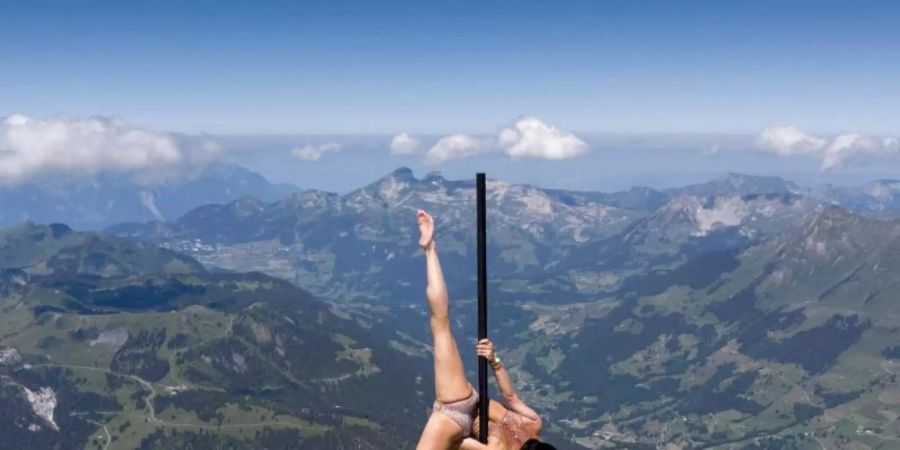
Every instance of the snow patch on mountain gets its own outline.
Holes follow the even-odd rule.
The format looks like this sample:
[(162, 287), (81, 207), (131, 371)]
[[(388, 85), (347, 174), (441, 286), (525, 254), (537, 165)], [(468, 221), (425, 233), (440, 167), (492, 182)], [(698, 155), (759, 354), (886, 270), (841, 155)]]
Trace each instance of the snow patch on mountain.
[(129, 337), (127, 329), (122, 327), (111, 330), (105, 330), (95, 339), (89, 343), (90, 346), (101, 345), (109, 345), (118, 348), (125, 344)]
[(529, 190), (519, 197), (519, 201), (526, 206), (524, 207), (528, 213), (544, 216), (549, 216), (553, 214), (553, 208), (551, 200), (546, 195), (536, 190)]
[(684, 196), (676, 197), (654, 215), (654, 221), (660, 227), (665, 227), (671, 232), (679, 227), (696, 237), (702, 237), (719, 228), (741, 227), (740, 232), (748, 237), (754, 237), (760, 232), (766, 234), (783, 226), (792, 220), (803, 216), (811, 210), (813, 204), (799, 197), (793, 197), (788, 194), (782, 195), (771, 194), (758, 196), (734, 195), (711, 197)]
[(7, 365), (14, 364), (20, 361), (21, 357), (18, 351), (14, 348), (0, 348), (0, 365)]
[(513, 186), (510, 183), (498, 180), (492, 180), (488, 179), (485, 183), (486, 193), (488, 198), (498, 200), (498, 201), (504, 198), (509, 190)]
[(59, 427), (55, 422), (53, 417), (55, 409), (57, 405), (57, 401), (55, 393), (53, 389), (49, 387), (42, 387), (35, 392), (24, 386), (19, 385), (25, 394), (26, 399), (31, 406), (34, 413), (48, 424), (54, 430), (59, 431)]
[(161, 221), (165, 221), (164, 217), (159, 210), (155, 202), (155, 196), (153, 192), (145, 190), (141, 190), (139, 194), (141, 199), (142, 204), (151, 212), (156, 220)]
[(743, 201), (740, 197), (730, 197), (726, 198), (716, 198), (713, 208), (700, 208), (696, 210), (695, 216), (698, 229), (696, 234), (700, 236), (704, 235), (713, 230), (717, 225), (726, 227), (739, 226), (750, 213), (747, 203)]

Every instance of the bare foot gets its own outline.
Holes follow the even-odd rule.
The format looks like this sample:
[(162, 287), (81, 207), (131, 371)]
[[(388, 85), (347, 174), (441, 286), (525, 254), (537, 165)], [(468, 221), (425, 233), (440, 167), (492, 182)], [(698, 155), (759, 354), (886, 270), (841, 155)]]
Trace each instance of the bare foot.
[(421, 235), (419, 242), (420, 247), (424, 250), (427, 250), (434, 247), (434, 220), (430, 215), (423, 210), (419, 209), (417, 212), (417, 220)]

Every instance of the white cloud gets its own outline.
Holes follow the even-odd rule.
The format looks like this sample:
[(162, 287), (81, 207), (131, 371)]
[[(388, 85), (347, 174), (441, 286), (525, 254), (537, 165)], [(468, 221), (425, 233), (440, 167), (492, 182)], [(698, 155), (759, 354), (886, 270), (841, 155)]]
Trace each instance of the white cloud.
[(515, 158), (538, 158), (559, 160), (575, 158), (587, 152), (588, 148), (587, 144), (573, 134), (549, 125), (534, 117), (522, 117), (516, 121), (512, 127), (501, 130), (498, 137), (498, 142), (508, 156)]
[(857, 134), (843, 134), (836, 137), (824, 153), (821, 170), (826, 171), (848, 165), (893, 158), (900, 156), (900, 145), (896, 139), (892, 138), (877, 139)]
[(395, 135), (392, 139), (390, 146), (390, 153), (393, 155), (411, 155), (417, 153), (421, 147), (421, 143), (418, 139), (413, 138), (403, 131), (402, 133)]
[(173, 180), (182, 179), (192, 179), (203, 174), (206, 168), (218, 159), (223, 150), (222, 145), (205, 135), (187, 135), (174, 133), (170, 135), (177, 144), (181, 157), (176, 164), (162, 164), (145, 167), (132, 171), (133, 179), (141, 185), (151, 186)]
[(57, 172), (71, 172), (88, 174), (109, 169), (124, 170), (152, 169), (162, 166), (179, 164), (189, 158), (179, 146), (179, 140), (173, 135), (141, 129), (117, 118), (96, 117), (85, 119), (54, 118), (41, 120), (21, 115), (11, 115), (0, 124), (0, 179), (8, 181), (21, 181), (37, 174)]
[(774, 153), (780, 156), (807, 155), (815, 156), (821, 160), (821, 171), (828, 171), (849, 165), (894, 158), (900, 158), (900, 141), (895, 138), (876, 138), (854, 133), (842, 134), (833, 138), (830, 143), (825, 139), (809, 135), (793, 126), (770, 126), (765, 129), (758, 138), (757, 143), (761, 150)]
[(320, 160), (325, 155), (331, 153), (336, 153), (342, 149), (342, 145), (335, 142), (330, 142), (325, 144), (313, 145), (307, 145), (301, 148), (297, 148), (292, 151), (292, 154), (296, 157), (303, 160), (315, 162)]
[[(456, 134), (442, 138), (425, 153), (425, 161), (431, 164), (438, 164), (451, 159), (463, 158), (486, 152), (503, 151), (508, 157), (516, 158), (569, 159), (582, 155), (589, 149), (586, 143), (571, 133), (546, 124), (537, 118), (525, 116), (520, 118), (510, 127), (502, 129), (495, 138), (487, 138), (480, 140), (464, 134)], [(394, 137), (392, 144), (392, 154), (409, 154), (415, 151), (404, 146), (411, 140), (417, 147), (419, 142), (411, 138), (404, 132)]]
[(469, 136), (461, 134), (457, 134), (442, 138), (431, 148), (428, 151), (425, 156), (426, 161), (431, 164), (438, 164), (448, 160), (467, 157), (480, 153), (484, 147), (479, 141)]
[(819, 152), (825, 147), (826, 143), (824, 139), (812, 136), (792, 126), (769, 126), (764, 129), (757, 140), (757, 144), (761, 150), (774, 153), (780, 156), (786, 156), (802, 154), (814, 154)]

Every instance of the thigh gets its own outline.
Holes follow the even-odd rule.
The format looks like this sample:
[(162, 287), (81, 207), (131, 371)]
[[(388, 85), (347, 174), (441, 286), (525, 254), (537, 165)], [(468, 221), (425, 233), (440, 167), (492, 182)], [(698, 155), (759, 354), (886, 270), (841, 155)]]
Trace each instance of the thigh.
[(433, 412), (425, 426), (420, 437), (416, 450), (447, 450), (455, 447), (463, 438), (463, 432), (455, 422), (442, 414), (437, 412)]
[(434, 341), (434, 362), (436, 399), (443, 403), (452, 403), (469, 397), (472, 392), (472, 388), (466, 377), (463, 363), (455, 340), (448, 326), (432, 324), (432, 330)]

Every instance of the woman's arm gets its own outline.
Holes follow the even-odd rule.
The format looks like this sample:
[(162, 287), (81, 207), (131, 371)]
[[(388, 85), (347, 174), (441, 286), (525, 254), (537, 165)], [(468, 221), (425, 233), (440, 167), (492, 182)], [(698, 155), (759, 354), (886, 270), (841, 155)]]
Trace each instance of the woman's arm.
[(539, 415), (518, 398), (509, 375), (505, 368), (501, 362), (495, 362), (495, 352), (494, 347), (491, 341), (487, 339), (482, 339), (478, 344), (476, 348), (477, 354), (486, 358), (489, 362), (493, 370), (498, 387), (507, 406), (518, 414), (536, 421), (540, 421)]

